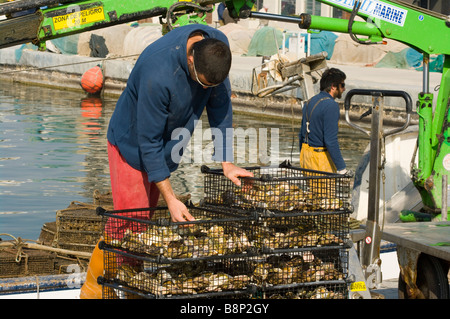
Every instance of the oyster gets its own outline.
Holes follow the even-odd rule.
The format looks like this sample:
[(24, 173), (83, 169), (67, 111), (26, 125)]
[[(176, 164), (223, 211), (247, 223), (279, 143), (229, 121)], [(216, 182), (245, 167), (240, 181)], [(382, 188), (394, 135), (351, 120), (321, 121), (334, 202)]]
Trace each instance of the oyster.
[(122, 265), (119, 269), (117, 273), (117, 279), (124, 282), (129, 282), (137, 273), (138, 272), (131, 267), (127, 265)]
[(196, 292), (200, 292), (204, 290), (209, 286), (210, 282), (208, 276), (201, 276), (203, 275), (196, 277), (192, 278), (189, 278), (181, 282), (181, 286), (183, 290), (188, 289), (192, 289), (196, 291)]
[(271, 264), (267, 263), (258, 263), (253, 273), (253, 277), (256, 281), (259, 284), (263, 283), (266, 280), (270, 270), (272, 268)]
[(229, 289), (241, 289), (246, 288), (249, 283), (251, 282), (251, 278), (249, 276), (245, 275), (238, 275), (233, 277), (232, 277), (229, 282)]
[(214, 292), (221, 291), (228, 288), (230, 281), (230, 277), (228, 274), (222, 273), (218, 273), (212, 275), (208, 277), (209, 283), (210, 284), (206, 287), (206, 291), (210, 292)]

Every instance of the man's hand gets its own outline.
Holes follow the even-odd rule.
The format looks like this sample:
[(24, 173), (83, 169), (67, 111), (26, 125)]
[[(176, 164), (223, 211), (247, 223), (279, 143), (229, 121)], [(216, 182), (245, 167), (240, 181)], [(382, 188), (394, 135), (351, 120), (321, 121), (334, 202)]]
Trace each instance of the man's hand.
[(241, 182), (238, 177), (254, 177), (253, 173), (237, 166), (230, 162), (222, 162), (222, 165), (224, 176), (231, 180), (232, 182), (238, 186), (241, 186)]
[(176, 197), (171, 186), (169, 179), (168, 178), (160, 182), (157, 182), (156, 185), (160, 191), (164, 198), (166, 202), (173, 222), (177, 222), (194, 221), (195, 219), (189, 212), (186, 206), (180, 201)]
[(168, 201), (168, 207), (171, 215), (172, 221), (177, 222), (194, 221), (195, 219), (189, 212), (187, 208), (182, 202), (175, 198), (175, 199), (171, 200), (170, 203)]

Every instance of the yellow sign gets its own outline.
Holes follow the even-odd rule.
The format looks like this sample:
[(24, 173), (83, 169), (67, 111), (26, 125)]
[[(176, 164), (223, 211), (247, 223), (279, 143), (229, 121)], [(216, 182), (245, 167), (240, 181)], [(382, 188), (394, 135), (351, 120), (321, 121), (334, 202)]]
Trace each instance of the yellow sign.
[(100, 7), (95, 7), (80, 11), (78, 11), (64, 15), (55, 17), (52, 18), (55, 30), (59, 30), (69, 28), (77, 27), (95, 22), (104, 20), (105, 18), (103, 7), (99, 6)]
[(363, 291), (367, 290), (366, 287), (365, 283), (364, 281), (360, 281), (358, 282), (354, 282), (350, 284), (350, 290), (353, 291)]

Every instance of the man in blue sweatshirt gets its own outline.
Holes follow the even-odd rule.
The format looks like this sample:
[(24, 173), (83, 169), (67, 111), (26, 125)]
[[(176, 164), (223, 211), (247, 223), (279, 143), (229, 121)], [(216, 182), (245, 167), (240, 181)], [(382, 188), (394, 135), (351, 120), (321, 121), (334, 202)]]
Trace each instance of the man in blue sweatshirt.
[[(180, 129), (187, 129), (191, 137), (197, 121), (206, 107), (210, 127), (217, 132), (214, 137), (215, 151), (215, 161), (221, 161), (224, 175), (239, 186), (240, 182), (238, 177), (253, 176), (252, 173), (231, 163), (233, 156), (232, 148), (233, 136), (225, 132), (232, 127), (231, 85), (228, 76), (231, 65), (231, 53), (226, 36), (221, 32), (208, 26), (196, 24), (176, 28), (150, 45), (142, 52), (129, 77), (126, 88), (118, 100), (107, 131), (109, 164), (114, 210), (152, 207), (156, 206), (160, 194), (165, 198), (173, 222), (194, 220), (185, 205), (175, 197), (169, 178), (171, 173), (177, 169), (180, 157), (180, 148), (178, 143), (187, 143), (171, 137), (173, 132)], [(84, 285), (81, 290), (80, 298), (101, 298), (101, 287), (96, 281), (97, 277), (103, 273), (103, 261), (102, 252), (97, 245), (92, 254)], [(120, 239), (129, 226), (127, 221), (108, 223), (105, 228), (107, 236)]]
[(345, 88), (345, 82), (346, 77), (345, 73), (338, 69), (334, 68), (330, 68), (324, 72), (320, 81), (320, 93), (313, 97), (305, 105), (303, 109), (302, 125), (299, 133), (300, 155), (300, 166), (303, 168), (329, 172), (345, 174), (347, 172), (345, 163), (341, 153), (338, 141), (338, 124), (340, 116), (339, 104), (334, 99), (341, 98)]
[[(155, 206), (160, 191), (166, 202), (173, 221), (193, 220), (185, 205), (176, 198), (169, 181), (170, 173), (176, 170), (179, 163), (173, 159), (172, 150), (181, 141), (172, 139), (172, 132), (177, 129), (186, 128), (192, 136), (196, 122), (206, 107), (210, 127), (221, 132), (215, 138), (215, 160), (221, 162), (226, 177), (239, 185), (239, 176), (251, 176), (251, 173), (232, 164), (232, 136), (226, 135), (226, 129), (232, 127), (231, 87), (228, 75), (231, 65), (231, 53), (226, 36), (222, 32), (208, 26), (195, 24), (181, 27), (173, 30), (146, 48), (139, 57), (129, 77), (126, 88), (118, 100), (107, 134), (114, 208), (119, 209)], [(124, 165), (116, 166), (118, 155), (138, 176), (123, 174)]]

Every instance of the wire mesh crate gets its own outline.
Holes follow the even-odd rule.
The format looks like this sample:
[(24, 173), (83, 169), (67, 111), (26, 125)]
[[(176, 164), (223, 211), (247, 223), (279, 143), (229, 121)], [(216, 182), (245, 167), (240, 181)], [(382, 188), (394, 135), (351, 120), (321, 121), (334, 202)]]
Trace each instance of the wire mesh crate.
[(345, 211), (327, 212), (291, 213), (268, 214), (260, 213), (258, 220), (258, 224), (248, 231), (249, 240), (255, 248), (264, 251), (276, 251), (282, 249), (293, 249), (309, 247), (342, 247), (346, 245), (348, 241), (350, 229), (350, 224), (349, 219), (350, 215), (350, 211), (346, 210)]
[(239, 295), (248, 295), (247, 286), (249, 279), (246, 275), (250, 273), (248, 259), (256, 254), (244, 231), (250, 229), (249, 225), (257, 217), (247, 215), (199, 207), (188, 204), (189, 213), (197, 220), (189, 222), (172, 222), (168, 209), (164, 207), (149, 208), (132, 210), (108, 211), (99, 208), (98, 213), (107, 219), (104, 234), (105, 240), (100, 247), (104, 252), (105, 273), (101, 279), (104, 299), (127, 298), (170, 298), (235, 297)]
[(264, 259), (259, 259), (252, 276), (252, 280), (256, 286), (256, 291), (253, 296), (254, 298), (273, 299), (343, 299), (347, 298), (348, 282), (348, 249), (340, 248), (314, 247), (316, 248), (306, 249), (299, 251), (288, 251), (284, 253), (266, 254)]
[[(102, 247), (105, 251), (105, 272), (100, 281), (103, 286), (103, 297), (107, 299), (143, 297), (144, 298), (212, 298), (216, 297), (225, 298), (244, 298), (261, 297), (260, 292), (270, 292), (274, 294), (287, 293), (295, 290), (298, 295), (307, 286), (315, 283), (322, 286), (339, 283), (342, 287), (346, 284), (348, 273), (348, 254), (346, 249), (327, 249), (319, 248), (294, 252), (290, 251), (274, 254), (260, 254), (251, 256), (218, 258), (208, 259), (172, 260), (168, 263), (163, 263), (141, 256), (135, 256), (131, 260), (129, 254), (109, 248)], [(290, 298), (288, 293), (285, 298)]]
[(46, 275), (55, 273), (56, 253), (25, 248), (2, 248), (0, 251), (0, 278), (18, 277), (36, 275)]
[(267, 299), (348, 299), (348, 284), (341, 281), (335, 282), (316, 282), (305, 284), (296, 284), (274, 287), (265, 288), (260, 290), (255, 294), (256, 298)]
[(339, 281), (344, 284), (348, 276), (348, 249), (311, 248), (298, 251), (287, 250), (283, 253), (263, 254), (259, 258), (255, 258), (250, 261), (254, 270), (251, 276), (252, 283), (259, 287), (266, 288), (279, 286), (282, 288), (287, 285), (305, 283), (320, 282), (325, 283), (329, 281)]
[(105, 239), (100, 248), (104, 250), (105, 271), (102, 280), (104, 298), (192, 298), (236, 297), (248, 298), (258, 287), (262, 288), (315, 281), (345, 280), (347, 275), (347, 251), (344, 245), (348, 229), (345, 225), (349, 212), (339, 212), (291, 213), (267, 215), (256, 211), (252, 214), (244, 213), (239, 209), (191, 206), (187, 206), (196, 221), (172, 223), (168, 209), (164, 207), (114, 211), (109, 211), (99, 208), (97, 213), (106, 219), (104, 235)]
[(351, 176), (310, 170), (299, 168), (285, 162), (275, 167), (247, 167), (246, 169), (253, 173), (253, 177), (241, 177), (242, 184), (240, 188), (224, 176), (222, 169), (211, 169), (205, 166), (201, 169), (204, 176), (204, 189), (205, 195), (203, 200), (205, 204), (237, 207), (247, 209), (267, 210), (277, 212), (331, 211), (348, 209), (351, 204)]
[(199, 207), (189, 204), (188, 208), (195, 221), (187, 222), (172, 222), (167, 207), (161, 207), (130, 210), (105, 211), (100, 209), (99, 214), (107, 218), (105, 225), (105, 240), (107, 244), (130, 253), (141, 254), (153, 258), (157, 258), (161, 261), (175, 259), (197, 258), (227, 255), (237, 255), (252, 252), (252, 246), (244, 230), (251, 229), (250, 225), (252, 221), (256, 220), (256, 216), (246, 215), (232, 211), (227, 212), (204, 207)]
[(95, 247), (103, 232), (103, 227), (102, 218), (96, 214), (96, 206), (92, 204), (73, 201), (66, 209), (58, 210), (56, 213), (56, 230), (55, 241), (58, 248), (80, 251), (92, 252)]
[(106, 271), (100, 281), (103, 286), (103, 299), (110, 299), (124, 298), (131, 299), (138, 297), (155, 299), (198, 298), (247, 298), (251, 296), (248, 287), (250, 283), (253, 264), (248, 263), (249, 257), (201, 259), (181, 260), (173, 260), (168, 263), (163, 263), (141, 256), (135, 256), (131, 264), (131, 259), (119, 251), (106, 248), (104, 254)]

